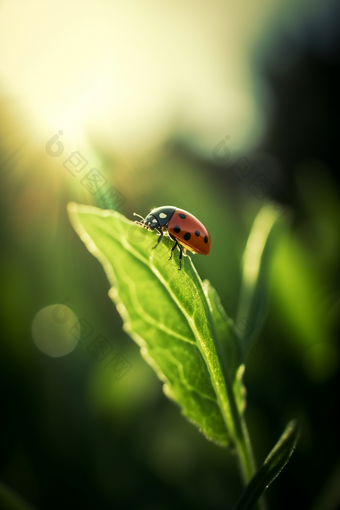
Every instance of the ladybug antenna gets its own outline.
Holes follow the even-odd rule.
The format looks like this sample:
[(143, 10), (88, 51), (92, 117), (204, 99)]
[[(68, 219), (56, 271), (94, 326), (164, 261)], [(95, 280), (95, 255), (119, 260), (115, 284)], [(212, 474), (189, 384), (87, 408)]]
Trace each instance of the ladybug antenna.
[(144, 219), (141, 215), (134, 213), (133, 214), (133, 215), (138, 217), (142, 219), (144, 222)]

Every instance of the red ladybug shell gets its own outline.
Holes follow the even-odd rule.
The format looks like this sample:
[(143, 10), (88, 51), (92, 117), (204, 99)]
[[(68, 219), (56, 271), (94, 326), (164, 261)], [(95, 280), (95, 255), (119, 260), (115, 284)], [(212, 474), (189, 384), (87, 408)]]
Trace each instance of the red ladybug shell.
[(179, 243), (193, 252), (205, 255), (209, 254), (211, 246), (211, 239), (208, 231), (204, 225), (194, 216), (186, 211), (181, 209), (176, 209), (169, 222), (167, 227), (170, 234), (177, 239)]

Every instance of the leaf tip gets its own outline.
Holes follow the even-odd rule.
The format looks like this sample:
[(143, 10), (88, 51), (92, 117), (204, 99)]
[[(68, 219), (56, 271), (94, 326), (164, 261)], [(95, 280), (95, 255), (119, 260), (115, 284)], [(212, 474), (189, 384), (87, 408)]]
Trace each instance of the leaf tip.
[(287, 423), (285, 434), (294, 438), (295, 445), (295, 447), (300, 437), (302, 429), (302, 422), (301, 418), (296, 418)]

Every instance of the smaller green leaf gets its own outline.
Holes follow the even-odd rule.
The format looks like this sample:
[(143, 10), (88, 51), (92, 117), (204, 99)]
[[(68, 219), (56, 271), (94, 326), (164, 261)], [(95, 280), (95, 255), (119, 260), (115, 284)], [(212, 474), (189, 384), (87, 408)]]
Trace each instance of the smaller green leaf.
[(293, 420), (288, 423), (284, 432), (277, 443), (268, 456), (261, 467), (247, 486), (236, 507), (235, 510), (251, 510), (254, 506), (260, 497), (281, 471), (288, 461), (295, 448), (300, 435), (300, 425), (297, 420)]
[(244, 364), (245, 356), (243, 343), (240, 337), (236, 333), (233, 319), (229, 318), (223, 307), (220, 299), (215, 289), (208, 280), (204, 280), (203, 285), (204, 291), (209, 303), (214, 324), (220, 345), (223, 351), (224, 360), (227, 367), (230, 380), (233, 386), (237, 404), (240, 412), (243, 413), (246, 406), (246, 390), (243, 384), (242, 379), (245, 367)]
[(242, 283), (235, 323), (235, 331), (243, 340), (246, 350), (261, 330), (267, 313), (268, 263), (272, 255), (277, 240), (276, 236), (278, 232), (277, 227), (280, 223), (277, 218), (275, 210), (270, 204), (261, 208), (254, 221), (247, 243), (243, 257)]
[(208, 300), (216, 331), (223, 349), (228, 368), (229, 378), (233, 381), (238, 368), (244, 362), (245, 356), (242, 340), (235, 334), (234, 321), (228, 316), (223, 307), (220, 299), (215, 289), (208, 280), (204, 280), (203, 285), (204, 292)]

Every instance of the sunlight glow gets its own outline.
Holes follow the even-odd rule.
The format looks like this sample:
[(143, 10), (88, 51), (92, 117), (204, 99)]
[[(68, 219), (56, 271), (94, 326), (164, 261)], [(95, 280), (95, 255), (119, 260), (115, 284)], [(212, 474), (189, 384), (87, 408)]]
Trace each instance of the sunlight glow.
[(229, 133), (233, 150), (237, 151), (245, 144), (254, 144), (260, 138), (264, 128), (263, 112), (269, 106), (267, 94), (266, 104), (260, 105), (258, 100), (265, 92), (251, 62), (254, 41), (266, 36), (263, 27), (277, 17), (280, 9), (269, 0), (257, 0), (256, 15), (248, 15), (241, 4), (216, 1), (197, 4), (191, 1), (158, 4), (155, 0), (118, 2), (61, 0), (57, 4), (38, 0), (3, 0), (0, 7), (0, 73), (2, 87), (22, 101), (29, 112), (29, 117), (42, 129), (44, 138), (61, 128), (72, 137), (90, 134), (108, 148), (115, 148), (130, 158), (136, 153), (155, 147), (173, 135), (187, 142), (197, 151), (210, 156), (212, 149), (221, 138)]

